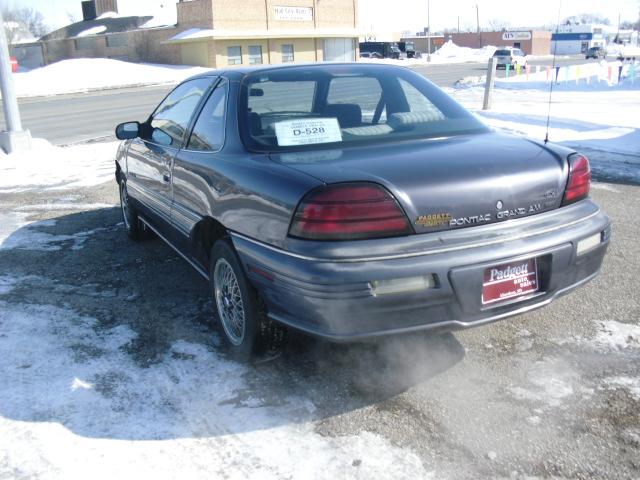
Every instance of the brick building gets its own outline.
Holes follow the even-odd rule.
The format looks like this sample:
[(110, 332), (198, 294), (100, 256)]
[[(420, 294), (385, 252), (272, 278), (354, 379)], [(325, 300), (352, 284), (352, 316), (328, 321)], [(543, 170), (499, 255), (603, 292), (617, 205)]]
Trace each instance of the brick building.
[(358, 36), (357, 25), (357, 0), (180, 0), (175, 4), (177, 21), (173, 25), (155, 26), (151, 16), (117, 16), (109, 12), (117, 12), (117, 0), (89, 0), (83, 2), (83, 21), (69, 25), (42, 37), (39, 42), (45, 64), (69, 58), (105, 57), (131, 61), (223, 67), (244, 64), (326, 61), (354, 61), (357, 57)]
[(524, 51), (526, 55), (547, 55), (551, 53), (551, 31), (544, 31), (525, 30), (521, 31), (498, 31), (477, 33), (475, 32), (455, 33), (449, 34), (453, 43), (459, 46), (474, 48), (479, 48), (489, 45), (500, 47), (509, 46), (519, 48)]
[(178, 27), (191, 26), (167, 40), (169, 44), (179, 45), (182, 63), (215, 67), (244, 64), (328, 61), (355, 61), (358, 41), (356, 0), (244, 0), (240, 2), (233, 0), (191, 0), (178, 3)]

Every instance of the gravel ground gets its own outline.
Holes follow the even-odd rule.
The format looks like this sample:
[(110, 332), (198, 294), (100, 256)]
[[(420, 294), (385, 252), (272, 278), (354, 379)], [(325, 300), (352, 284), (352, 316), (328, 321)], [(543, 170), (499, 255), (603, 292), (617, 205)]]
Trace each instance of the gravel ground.
[(613, 240), (600, 277), (544, 309), (477, 329), (437, 336), (416, 335), (386, 339), (373, 344), (335, 345), (295, 335), (287, 351), (273, 362), (245, 367), (225, 358), (213, 327), (206, 282), (157, 238), (140, 244), (129, 241), (122, 230), (114, 181), (96, 187), (0, 194), (0, 258), (0, 397), (0, 478), (105, 478), (153, 475), (157, 478), (522, 478), (613, 479), (640, 478), (640, 297), (638, 293), (640, 188), (634, 185), (595, 183), (592, 194), (613, 220)]

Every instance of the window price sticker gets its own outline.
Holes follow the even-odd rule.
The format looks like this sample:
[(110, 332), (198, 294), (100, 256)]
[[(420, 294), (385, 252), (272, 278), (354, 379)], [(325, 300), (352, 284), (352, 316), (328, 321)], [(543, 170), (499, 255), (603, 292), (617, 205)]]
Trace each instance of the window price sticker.
[(304, 145), (337, 142), (342, 141), (341, 132), (337, 118), (306, 118), (304, 119), (299, 119), (283, 121), (275, 123), (275, 128), (278, 144), (280, 146)]

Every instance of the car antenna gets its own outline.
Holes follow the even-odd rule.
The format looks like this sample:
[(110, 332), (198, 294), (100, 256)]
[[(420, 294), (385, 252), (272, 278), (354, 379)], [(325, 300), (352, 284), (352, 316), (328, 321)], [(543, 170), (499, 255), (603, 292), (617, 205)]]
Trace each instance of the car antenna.
[(546, 131), (545, 136), (544, 143), (547, 144), (549, 140), (549, 125), (550, 121), (551, 99), (553, 90), (553, 86), (555, 82), (556, 68), (556, 54), (558, 42), (557, 36), (559, 32), (559, 27), (561, 11), (562, 0), (559, 0), (558, 14), (555, 33), (556, 37), (554, 44), (553, 55), (553, 59), (551, 75), (551, 79), (549, 93), (548, 108), (546, 124)]

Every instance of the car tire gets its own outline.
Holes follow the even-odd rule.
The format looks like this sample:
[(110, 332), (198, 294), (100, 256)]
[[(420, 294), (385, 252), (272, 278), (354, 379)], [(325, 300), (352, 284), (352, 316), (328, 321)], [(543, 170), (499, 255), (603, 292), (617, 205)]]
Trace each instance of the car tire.
[(140, 220), (137, 212), (130, 202), (127, 190), (126, 181), (123, 177), (119, 182), (120, 201), (121, 211), (125, 230), (129, 238), (136, 241), (144, 240), (149, 237), (149, 230)]
[(212, 249), (210, 265), (210, 291), (218, 321), (217, 324), (228, 352), (232, 358), (242, 362), (256, 362), (267, 361), (279, 356), (287, 342), (287, 329), (268, 318), (264, 303), (246, 276), (236, 253), (228, 239), (217, 240)]

